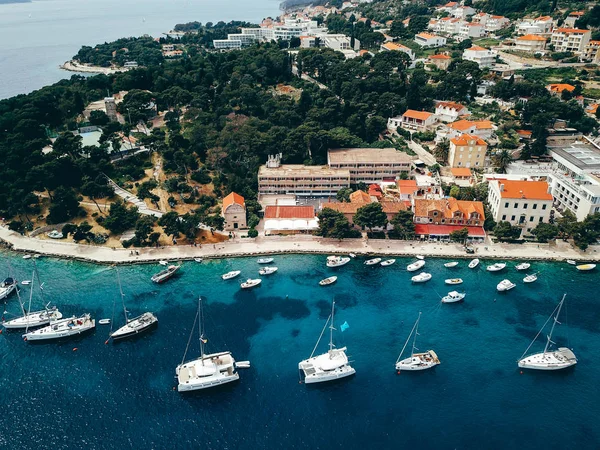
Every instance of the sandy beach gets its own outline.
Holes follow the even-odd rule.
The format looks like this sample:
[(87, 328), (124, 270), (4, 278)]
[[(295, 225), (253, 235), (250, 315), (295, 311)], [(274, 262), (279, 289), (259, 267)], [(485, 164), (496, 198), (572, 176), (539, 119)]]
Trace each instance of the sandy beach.
[(111, 68), (90, 65), (78, 63), (78, 62), (73, 60), (69, 60), (60, 66), (61, 69), (74, 72), (84, 73), (103, 74), (107, 74), (105, 75), (126, 71), (129, 69), (121, 68), (117, 68), (109, 67)]
[(139, 248), (133, 251), (129, 249), (77, 244), (66, 242), (42, 240), (24, 236), (0, 226), (0, 238), (14, 251), (107, 264), (151, 263), (161, 260), (191, 260), (195, 258), (219, 258), (254, 255), (293, 253), (301, 253), (379, 255), (412, 256), (420, 254), (431, 257), (516, 259), (523, 260), (557, 260), (596, 261), (600, 260), (599, 246), (591, 247), (585, 252), (579, 251), (566, 242), (559, 241), (555, 244), (474, 244), (475, 255), (466, 254), (462, 245), (450, 243), (384, 240), (372, 240), (354, 239), (341, 241), (321, 238), (307, 235), (259, 237), (255, 239), (240, 238), (217, 244), (206, 244), (195, 247), (187, 245), (156, 248)]

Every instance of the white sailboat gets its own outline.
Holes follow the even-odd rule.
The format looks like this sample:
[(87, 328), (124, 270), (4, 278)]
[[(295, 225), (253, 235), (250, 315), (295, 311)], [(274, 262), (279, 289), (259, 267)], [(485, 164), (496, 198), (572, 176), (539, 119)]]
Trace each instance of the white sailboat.
[(450, 279), (446, 279), (445, 281), (445, 284), (449, 285), (453, 285), (462, 284), (463, 282), (464, 281), (460, 278), (454, 278)]
[[(28, 307), (26, 311), (19, 294), (19, 290), (16, 290), (19, 304), (21, 310), (22, 316), (6, 321), (2, 323), (3, 327), (7, 329), (24, 329), (26, 330), (46, 325), (56, 320), (60, 320), (63, 316), (56, 307), (48, 308), (49, 303), (46, 305), (44, 310), (36, 311), (31, 311), (32, 300), (33, 296), (34, 285), (30, 284), (31, 287)], [(34, 260), (34, 269), (32, 277), (33, 281), (37, 275), (37, 280), (40, 287), (40, 291), (43, 301), (43, 292), (37, 271)]]
[(259, 258), (257, 261), (258, 264), (268, 264), (272, 262), (273, 262), (274, 258), (270, 257), (262, 257), (264, 258)]
[(533, 273), (535, 274), (530, 274), (525, 277), (524, 276), (523, 282), (526, 283), (532, 283), (536, 281), (538, 277), (537, 278), (537, 274)]
[(7, 277), (7, 278), (3, 280), (0, 284), (0, 300), (5, 299), (13, 292), (17, 290), (17, 287), (18, 283), (15, 279), (11, 277)]
[(95, 321), (88, 313), (78, 317), (74, 316), (60, 320), (54, 321), (47, 326), (23, 334), (23, 338), (28, 342), (32, 341), (49, 340), (58, 339), (81, 334), (91, 330), (95, 328)]
[(247, 279), (247, 281), (242, 283), (241, 283), (240, 287), (243, 289), (248, 289), (256, 286), (262, 283), (262, 279)]
[(145, 312), (141, 315), (132, 319), (129, 319), (127, 310), (125, 306), (124, 297), (119, 272), (117, 268), (117, 276), (125, 320), (125, 324), (109, 335), (114, 341), (134, 336), (149, 330), (158, 323), (158, 320), (154, 314), (150, 312)]
[(392, 265), (396, 262), (396, 259), (389, 259), (387, 260), (383, 261), (379, 264), (384, 267)]
[(319, 284), (321, 286), (327, 286), (332, 284), (336, 282), (338, 277), (336, 276), (331, 276), (320, 281)]
[[(175, 368), (176, 376), (178, 380), (178, 391), (182, 392), (199, 390), (214, 387), (239, 380), (239, 375), (236, 369), (236, 362), (230, 352), (222, 352), (210, 354), (204, 354), (204, 347), (207, 342), (204, 332), (204, 320), (201, 297), (199, 299), (199, 305), (190, 336), (183, 358), (182, 363)], [(197, 320), (199, 324), (200, 357), (184, 363)]]
[[(298, 367), (305, 384), (309, 384), (325, 382), (341, 379), (355, 374), (355, 369), (350, 365), (346, 353), (347, 347), (335, 348), (333, 342), (334, 320), (335, 302), (332, 302), (332, 311), (309, 358), (300, 362)], [(328, 325), (329, 324), (330, 333), (329, 350), (325, 353), (315, 356), (313, 356)]]
[[(440, 362), (436, 353), (432, 349), (422, 353), (415, 353), (416, 347), (416, 338), (418, 335), (418, 327), (422, 313), (420, 311), (418, 318), (409, 335), (395, 364), (395, 367), (398, 373), (403, 370), (416, 371), (424, 370), (432, 368), (441, 363)], [(414, 336), (412, 345), (411, 356), (402, 360), (402, 355), (408, 344), (412, 336)]]
[(515, 267), (517, 271), (523, 271), (529, 269), (531, 265), (530, 263), (525, 262), (517, 265)]
[[(564, 294), (561, 301), (550, 316), (546, 321), (536, 336), (518, 361), (518, 367), (523, 368), (537, 370), (558, 370), (570, 367), (577, 363), (577, 358), (571, 349), (564, 347), (559, 347), (557, 350), (549, 351), (550, 344), (556, 344), (552, 341), (552, 337), (556, 324), (561, 322), (557, 321), (567, 294)], [(553, 318), (553, 323), (550, 332), (547, 336), (546, 344), (543, 352), (525, 356), (533, 344), (539, 336), (551, 318)]]

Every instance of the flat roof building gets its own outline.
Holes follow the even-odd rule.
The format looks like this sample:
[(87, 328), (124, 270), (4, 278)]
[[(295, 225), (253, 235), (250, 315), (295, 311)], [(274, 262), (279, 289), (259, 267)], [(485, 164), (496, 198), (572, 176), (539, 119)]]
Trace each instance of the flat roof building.
[(406, 153), (401, 152), (393, 148), (351, 148), (347, 149), (332, 149), (328, 151), (328, 164), (331, 169), (341, 169), (348, 170), (350, 174), (350, 182), (354, 184), (361, 182), (369, 184), (379, 182), (385, 178), (395, 178), (400, 176), (404, 172), (409, 172), (413, 158)]

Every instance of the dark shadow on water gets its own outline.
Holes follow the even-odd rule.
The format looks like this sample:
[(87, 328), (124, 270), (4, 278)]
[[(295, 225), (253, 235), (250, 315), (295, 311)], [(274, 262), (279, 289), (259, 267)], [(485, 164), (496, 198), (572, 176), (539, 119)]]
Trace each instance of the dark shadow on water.
[(297, 337), (299, 335), (300, 331), (299, 329), (292, 329), (291, 332), (291, 336), (293, 337)]
[(474, 317), (467, 317), (463, 319), (463, 324), (469, 326), (475, 327), (479, 327), (480, 326), (480, 322)]

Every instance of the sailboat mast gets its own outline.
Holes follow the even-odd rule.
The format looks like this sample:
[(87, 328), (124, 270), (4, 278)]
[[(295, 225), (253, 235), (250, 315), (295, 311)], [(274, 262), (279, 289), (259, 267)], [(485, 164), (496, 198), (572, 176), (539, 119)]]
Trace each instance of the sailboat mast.
[(124, 294), (122, 290), (122, 286), (120, 278), (120, 274), (118, 268), (119, 267), (115, 267), (116, 270), (118, 282), (120, 294), (122, 302), (122, 304), (125, 320), (125, 324), (129, 323), (127, 312), (124, 301)]
[(566, 296), (566, 294), (564, 294), (562, 299), (558, 306), (558, 309), (556, 314), (554, 317), (553, 323), (549, 334), (547, 337), (547, 340), (545, 348), (543, 353), (546, 354), (548, 348), (551, 342), (552, 335), (556, 324), (558, 322), (558, 318), (560, 314), (561, 309)]
[(202, 300), (200, 296), (199, 298), (199, 335), (201, 354), (201, 362), (203, 366), (204, 364), (204, 320), (203, 313)]
[(416, 346), (416, 338), (418, 334), (418, 326), (420, 321), (421, 313), (420, 311), (416, 324), (415, 325), (415, 330), (414, 335), (412, 348), (411, 353), (411, 360), (414, 355), (414, 351)]
[(27, 313), (28, 315), (31, 311), (31, 307), (33, 292), (34, 284), (35, 270), (32, 274), (32, 281), (30, 291), (29, 302), (27, 312), (26, 314), (24, 310), (23, 311), (24, 317)]
[(332, 301), (331, 324), (330, 322), (330, 334), (329, 351), (332, 351), (333, 347), (333, 341), (334, 321), (334, 311), (335, 301)]

